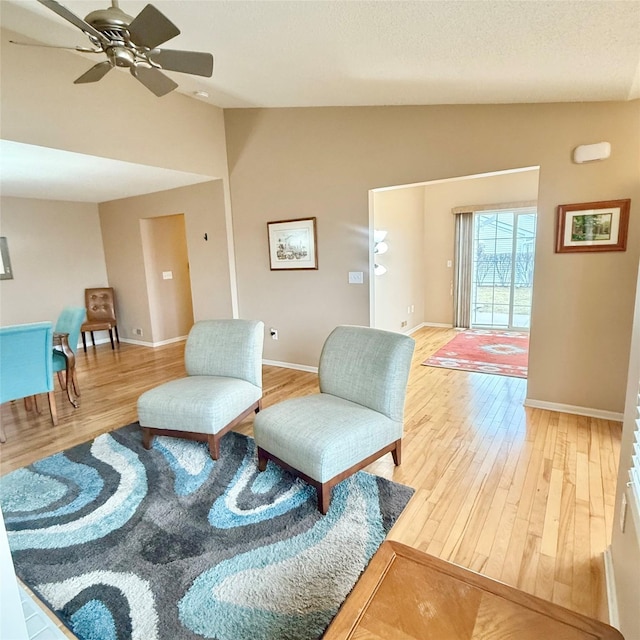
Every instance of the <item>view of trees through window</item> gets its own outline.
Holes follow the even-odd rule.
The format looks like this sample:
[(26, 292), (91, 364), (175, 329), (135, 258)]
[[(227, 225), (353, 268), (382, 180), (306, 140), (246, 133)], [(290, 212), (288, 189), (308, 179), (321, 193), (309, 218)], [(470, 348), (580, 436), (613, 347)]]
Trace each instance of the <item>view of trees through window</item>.
[(523, 211), (477, 212), (474, 219), (473, 270), (471, 298), (471, 326), (502, 328), (527, 329), (530, 325), (531, 300), (533, 281), (536, 223), (537, 214), (529, 210)]

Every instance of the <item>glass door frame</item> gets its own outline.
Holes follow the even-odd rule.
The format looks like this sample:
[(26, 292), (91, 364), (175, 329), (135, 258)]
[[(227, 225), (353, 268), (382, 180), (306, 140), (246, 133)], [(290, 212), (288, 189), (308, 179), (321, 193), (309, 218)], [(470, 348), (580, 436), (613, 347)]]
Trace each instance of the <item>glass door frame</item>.
[[(533, 239), (533, 262), (535, 266), (535, 239), (537, 235), (537, 207), (528, 207), (513, 207), (501, 209), (495, 209), (477, 210), (473, 212), (472, 235), (472, 285), (469, 294), (471, 298), (471, 307), (474, 303), (474, 297), (477, 287), (476, 275), (477, 261), (475, 257), (476, 253), (476, 241), (477, 217), (484, 215), (497, 215), (508, 213), (513, 214), (513, 230), (512, 235), (509, 298), (507, 317), (507, 326), (497, 326), (493, 324), (481, 324), (470, 321), (471, 328), (500, 330), (507, 331), (529, 331), (530, 321), (526, 327), (514, 326), (514, 312), (517, 263), (516, 259), (518, 238), (519, 218), (524, 215), (534, 215), (536, 221)], [(533, 272), (531, 278), (531, 287), (533, 290)], [(529, 305), (529, 320), (531, 316), (531, 305)], [(474, 316), (475, 312), (471, 312), (471, 320)], [(493, 301), (492, 308), (496, 305)], [(495, 275), (494, 277), (494, 289), (495, 287)], [(494, 314), (492, 309), (492, 320)]]

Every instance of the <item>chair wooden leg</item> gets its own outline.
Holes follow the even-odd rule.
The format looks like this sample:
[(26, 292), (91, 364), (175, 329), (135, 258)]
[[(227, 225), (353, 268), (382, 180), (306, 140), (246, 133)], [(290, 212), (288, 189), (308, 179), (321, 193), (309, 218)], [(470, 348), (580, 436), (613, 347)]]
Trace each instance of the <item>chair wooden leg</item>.
[(76, 396), (80, 398), (79, 384), (78, 386), (76, 371), (74, 366), (72, 373), (71, 381), (72, 381), (73, 390)]
[(213, 460), (218, 460), (219, 456), (219, 439), (214, 435), (209, 435), (208, 438), (209, 449), (210, 455)]
[(114, 326), (114, 329), (117, 343), (120, 344), (118, 331), (117, 326)]
[(61, 389), (66, 390), (67, 388), (67, 383), (66, 379), (62, 376), (62, 371), (58, 371), (57, 374), (58, 381), (60, 385)]
[(81, 335), (82, 339), (83, 347), (84, 352), (86, 353), (86, 338), (84, 330), (83, 332), (82, 330)]
[(49, 391), (48, 396), (49, 406), (52, 419), (53, 426), (57, 426), (58, 422), (57, 414), (57, 410), (54, 391)]
[(95, 348), (95, 339), (94, 332), (92, 331), (89, 333), (91, 334), (92, 344)]
[(142, 427), (143, 436), (142, 440), (144, 448), (148, 450), (151, 449), (154, 436), (150, 428)]
[(23, 399), (25, 410), (27, 411), (31, 411), (33, 407), (32, 406), (32, 400), (34, 396), (28, 396)]
[(397, 440), (395, 444), (396, 444), (395, 449), (392, 450), (392, 455), (394, 462), (395, 466), (399, 466), (401, 463), (401, 445), (402, 441), (401, 440)]
[(114, 350), (114, 348), (113, 329), (109, 329), (108, 331), (112, 350)]
[(319, 511), (324, 515), (326, 515), (330, 505), (332, 489), (328, 483), (321, 483), (316, 488), (317, 492), (318, 506)]
[(268, 459), (264, 452), (265, 451), (258, 447), (258, 468), (260, 472), (265, 471), (266, 467), (267, 467)]

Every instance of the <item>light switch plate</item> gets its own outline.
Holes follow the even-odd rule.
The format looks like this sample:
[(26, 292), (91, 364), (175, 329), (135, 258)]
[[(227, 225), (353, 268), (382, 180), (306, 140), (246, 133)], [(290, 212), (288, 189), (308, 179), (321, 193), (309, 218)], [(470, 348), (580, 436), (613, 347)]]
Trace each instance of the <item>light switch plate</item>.
[(172, 271), (163, 271), (162, 274), (163, 279), (166, 280), (173, 279), (173, 276)]
[(363, 272), (349, 272), (348, 281), (351, 284), (363, 284)]

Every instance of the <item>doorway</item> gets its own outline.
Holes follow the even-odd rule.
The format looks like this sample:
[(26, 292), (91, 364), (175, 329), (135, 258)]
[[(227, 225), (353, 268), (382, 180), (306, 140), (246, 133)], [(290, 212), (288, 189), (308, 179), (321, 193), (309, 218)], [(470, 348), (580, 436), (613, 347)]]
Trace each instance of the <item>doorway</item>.
[(473, 215), (472, 277), (470, 294), (471, 328), (480, 328), (527, 331), (530, 327), (537, 216), (535, 208), (492, 211), (476, 211)]
[(140, 220), (143, 252), (148, 295), (153, 344), (160, 344), (180, 339), (187, 335), (194, 322), (191, 286), (184, 213)]

